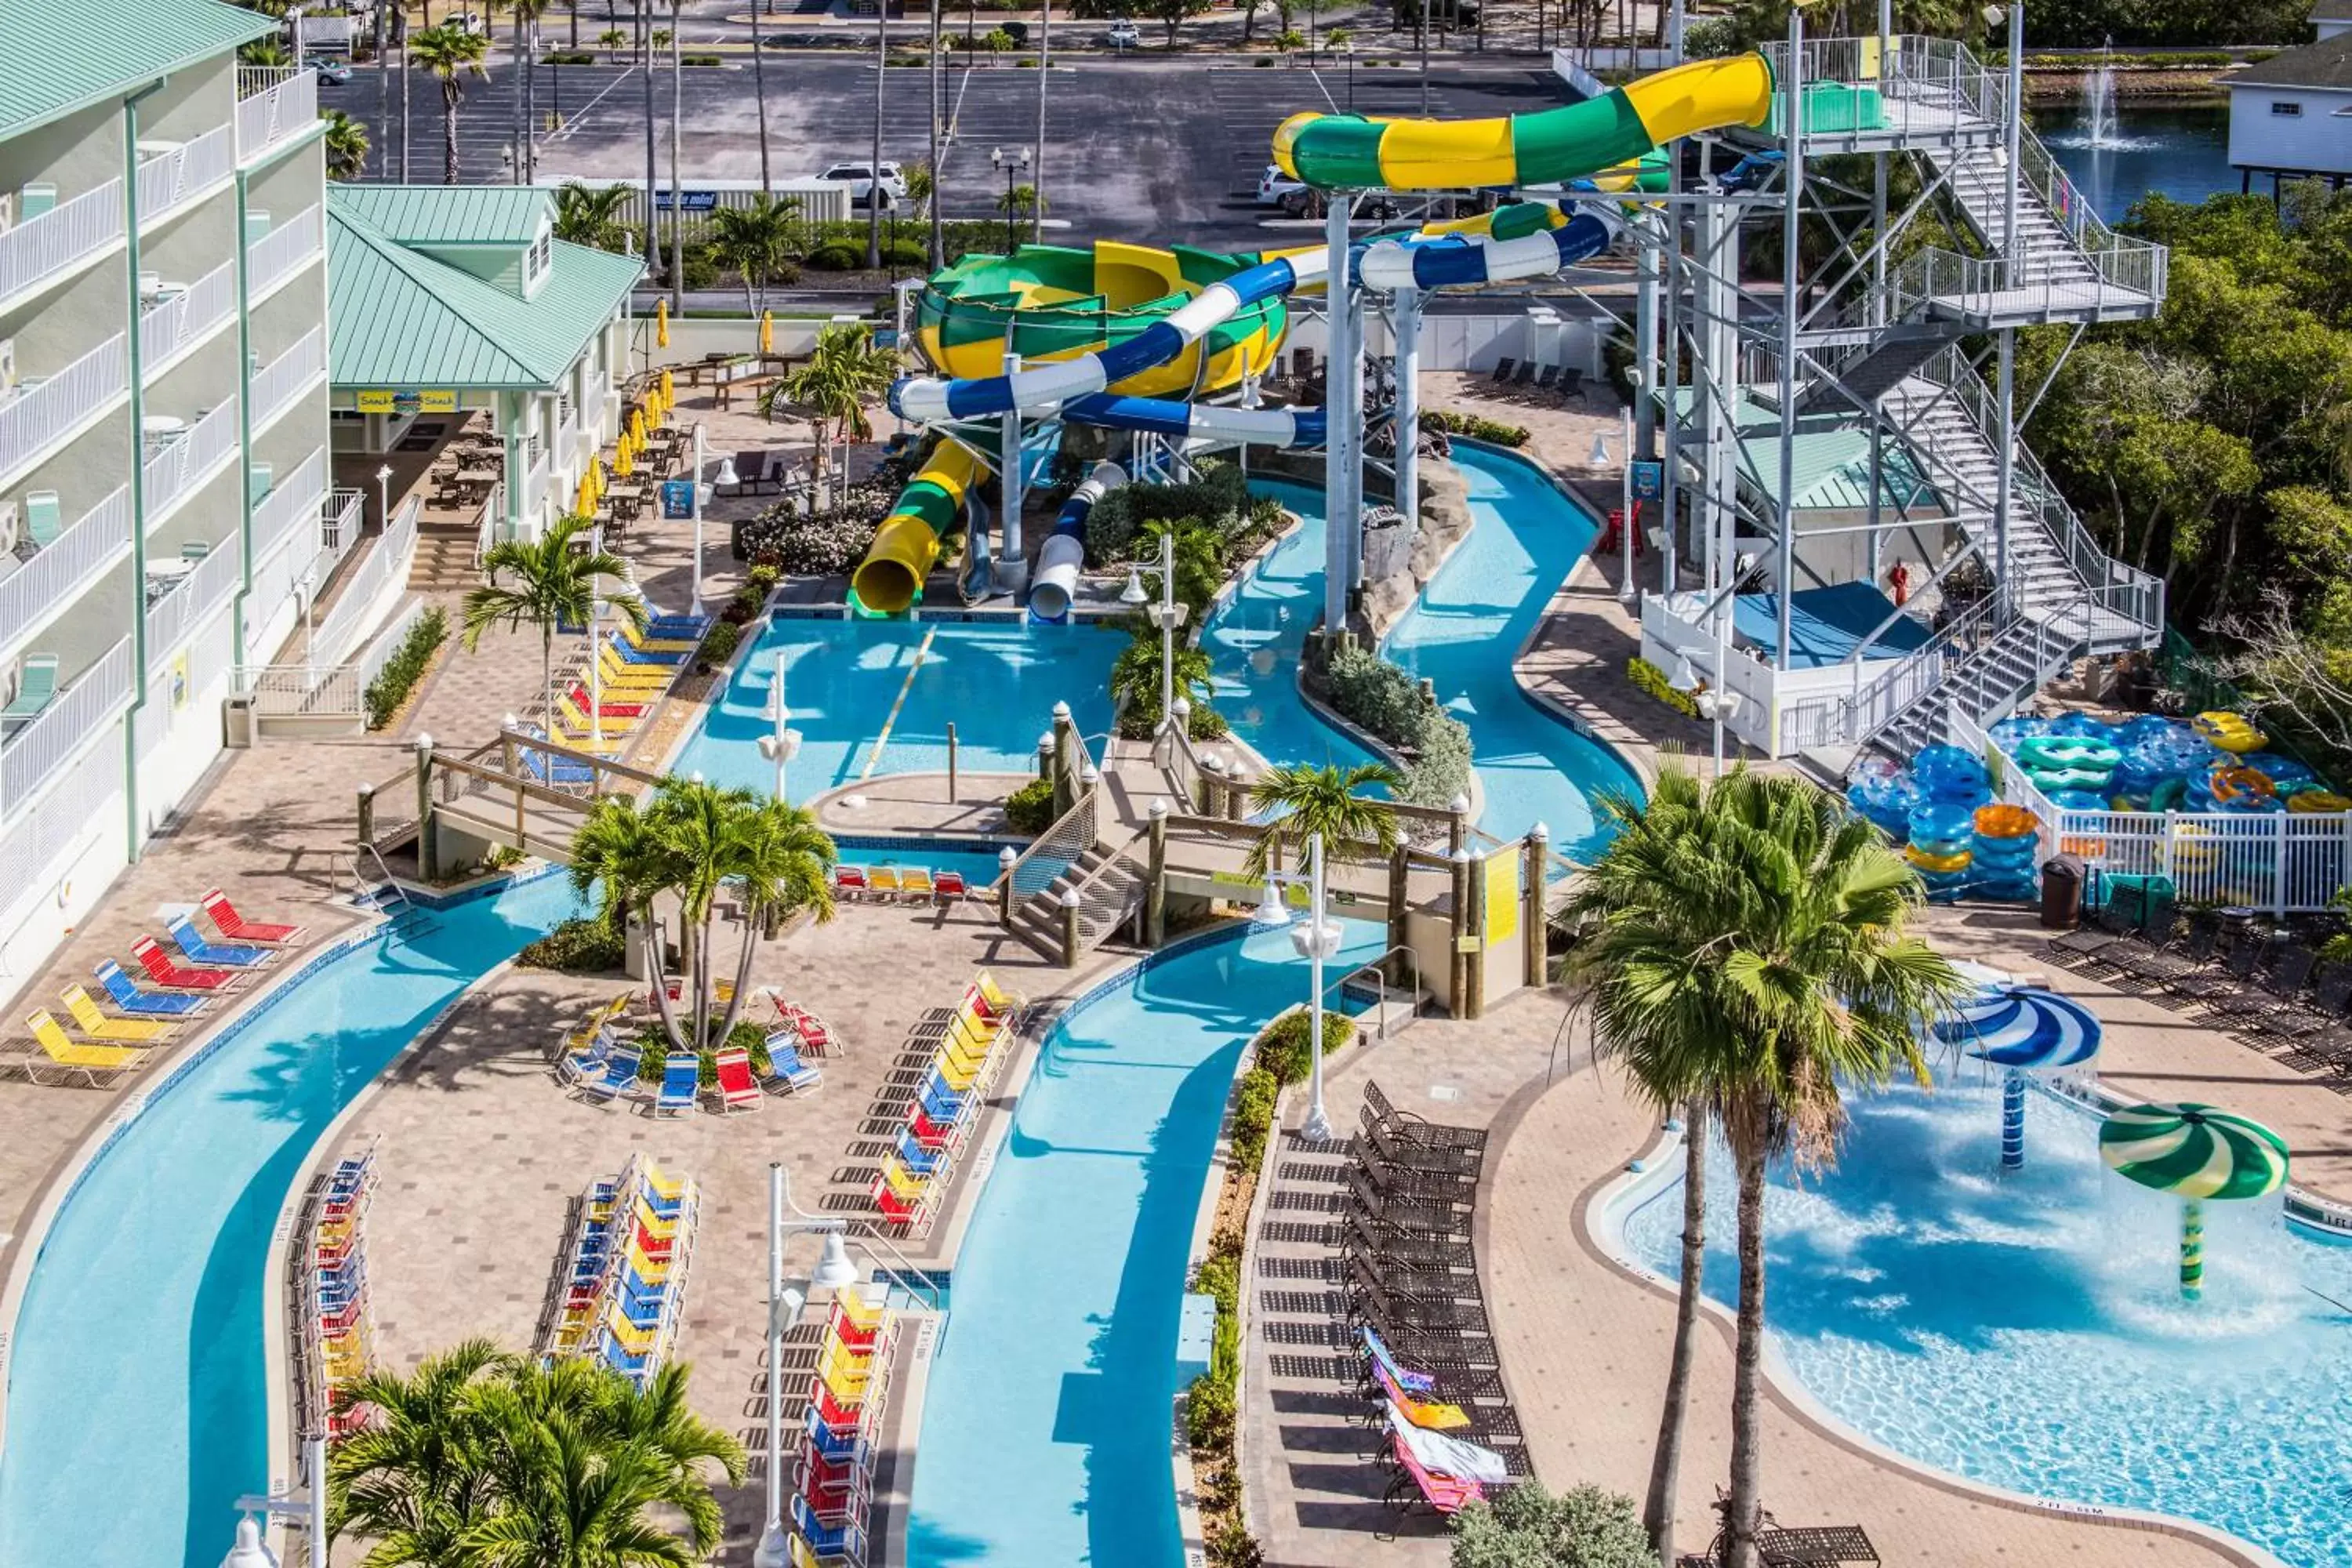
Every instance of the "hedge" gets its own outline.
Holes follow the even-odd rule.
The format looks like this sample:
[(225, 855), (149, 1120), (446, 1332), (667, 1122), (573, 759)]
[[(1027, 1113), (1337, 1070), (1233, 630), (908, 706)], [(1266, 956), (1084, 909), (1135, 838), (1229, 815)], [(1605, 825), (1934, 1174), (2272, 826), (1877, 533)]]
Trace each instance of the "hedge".
[(398, 712), (431, 662), (434, 653), (448, 636), (447, 616), (443, 608), (436, 606), (427, 609), (402, 641), (363, 695), (368, 730), (383, 729)]
[(1414, 804), (1443, 806), (1468, 789), (1472, 751), (1468, 729), (1444, 710), (1413, 677), (1368, 649), (1350, 644), (1332, 652), (1326, 665), (1326, 682), (1330, 703), (1343, 716), (1402, 752), (1406, 762), (1404, 799)]

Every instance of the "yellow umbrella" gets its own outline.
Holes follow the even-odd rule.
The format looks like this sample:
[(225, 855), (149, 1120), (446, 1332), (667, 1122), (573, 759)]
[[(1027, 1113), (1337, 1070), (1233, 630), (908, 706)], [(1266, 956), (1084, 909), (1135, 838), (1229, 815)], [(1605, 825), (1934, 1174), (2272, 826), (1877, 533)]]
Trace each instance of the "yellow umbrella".
[(667, 300), (661, 299), (656, 300), (656, 347), (666, 348), (669, 346), (668, 310)]
[(673, 405), (675, 399), (675, 384), (671, 371), (667, 367), (661, 371), (658, 380), (658, 394), (661, 404), (665, 410)]
[(646, 437), (646, 421), (645, 409), (642, 405), (632, 413), (628, 434), (630, 439), (635, 443), (642, 443)]
[(592, 480), (584, 472), (580, 479), (576, 494), (574, 512), (580, 515), (593, 514), (596, 505)]
[(772, 312), (763, 310), (761, 319), (759, 330), (759, 350), (763, 356), (773, 353), (773, 320)]
[(614, 468), (615, 477), (628, 478), (634, 470), (634, 458), (631, 447), (625, 441), (617, 449)]

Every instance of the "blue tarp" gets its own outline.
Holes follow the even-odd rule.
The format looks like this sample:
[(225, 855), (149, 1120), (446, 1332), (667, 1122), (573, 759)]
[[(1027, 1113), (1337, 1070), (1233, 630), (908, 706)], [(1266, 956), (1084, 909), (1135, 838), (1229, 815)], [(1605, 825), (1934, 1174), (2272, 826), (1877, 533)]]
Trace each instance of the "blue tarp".
[[(1843, 662), (1856, 646), (1895, 610), (1892, 601), (1874, 584), (1860, 582), (1800, 590), (1790, 600), (1790, 667), (1802, 669)], [(1735, 603), (1734, 624), (1737, 634), (1769, 658), (1777, 655), (1779, 644), (1779, 597), (1773, 593), (1738, 595)], [(1906, 617), (1895, 621), (1863, 656), (1869, 660), (1893, 658), (1925, 645), (1931, 634), (1918, 622)]]

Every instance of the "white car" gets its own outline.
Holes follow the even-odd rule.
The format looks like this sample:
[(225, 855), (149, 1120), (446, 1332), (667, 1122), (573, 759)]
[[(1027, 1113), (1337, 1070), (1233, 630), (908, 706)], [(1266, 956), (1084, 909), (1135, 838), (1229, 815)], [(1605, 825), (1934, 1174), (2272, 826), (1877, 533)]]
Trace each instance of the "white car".
[(444, 25), (453, 27), (462, 33), (487, 37), (488, 25), (482, 15), (470, 11), (461, 11), (446, 16)]
[(1256, 188), (1256, 203), (1261, 205), (1284, 205), (1286, 198), (1296, 195), (1303, 196), (1307, 189), (1303, 183), (1285, 174), (1279, 165), (1270, 163), (1265, 165)]
[(1128, 49), (1140, 47), (1140, 37), (1139, 28), (1130, 22), (1120, 21), (1112, 23), (1105, 36), (1105, 40), (1108, 47), (1118, 49)]
[[(850, 186), (852, 205), (861, 207), (870, 205), (869, 192), (875, 181), (871, 166), (865, 162), (837, 163), (827, 168), (815, 177), (822, 182), (845, 184)], [(886, 161), (880, 164), (880, 185), (893, 205), (904, 203), (908, 196), (908, 187), (901, 166), (898, 163)]]

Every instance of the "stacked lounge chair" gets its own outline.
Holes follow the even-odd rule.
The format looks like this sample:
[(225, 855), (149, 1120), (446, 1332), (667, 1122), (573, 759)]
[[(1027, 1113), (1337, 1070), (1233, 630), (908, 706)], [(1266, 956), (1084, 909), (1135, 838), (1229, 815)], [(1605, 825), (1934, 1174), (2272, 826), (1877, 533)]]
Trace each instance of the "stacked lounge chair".
[(807, 1436), (797, 1469), (791, 1505), (795, 1560), (866, 1562), (880, 1415), (886, 1400), (896, 1317), (877, 1300), (869, 1300), (862, 1288), (849, 1287), (836, 1293), (811, 1384), (804, 1420)]
[(668, 1177), (653, 1161), (638, 1155), (614, 1182), (592, 1188), (583, 1205), (583, 1221), (569, 1255), (563, 1297), (548, 1338), (547, 1355), (591, 1355), (645, 1387), (675, 1347), (698, 1208), (698, 1190), (690, 1179)]
[[(649, 718), (702, 641), (711, 624), (709, 616), (655, 614), (642, 635), (627, 624), (604, 637), (578, 666), (564, 670), (557, 685), (556, 711), (546, 716), (549, 728), (537, 732), (561, 745), (602, 755), (616, 755), (626, 749), (636, 730)], [(541, 757), (529, 764), (544, 773), (551, 760)], [(552, 759), (560, 773), (567, 765)], [(555, 782), (585, 782), (558, 778)]]
[(1002, 1066), (1025, 1004), (1004, 990), (983, 970), (967, 988), (961, 1002), (943, 1019), (919, 1026), (900, 1058), (913, 1087), (886, 1089), (879, 1109), (898, 1113), (893, 1143), (867, 1188), (868, 1195), (887, 1226), (905, 1233), (928, 1221), (985, 1093), (986, 1087)]
[(619, 1198), (618, 1179), (601, 1179), (592, 1182), (579, 1201), (554, 1300), (554, 1311), (543, 1321), (540, 1346), (542, 1357), (548, 1360), (582, 1353), (593, 1329), (604, 1277), (610, 1261), (614, 1215)]
[(309, 1314), (306, 1336), (319, 1372), (331, 1436), (341, 1436), (365, 1424), (369, 1415), (364, 1407), (340, 1407), (339, 1391), (366, 1375), (373, 1363), (373, 1337), (366, 1269), (364, 1220), (375, 1183), (373, 1146), (361, 1155), (340, 1161), (325, 1181), (311, 1229), (304, 1303)]

